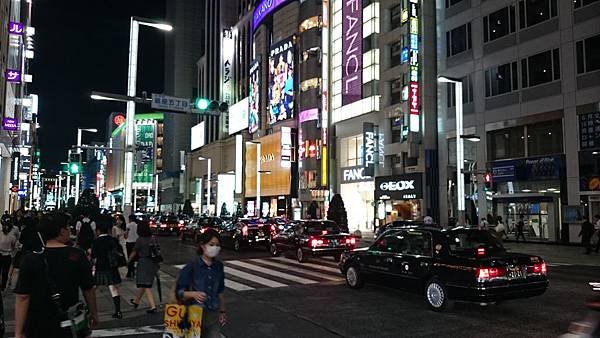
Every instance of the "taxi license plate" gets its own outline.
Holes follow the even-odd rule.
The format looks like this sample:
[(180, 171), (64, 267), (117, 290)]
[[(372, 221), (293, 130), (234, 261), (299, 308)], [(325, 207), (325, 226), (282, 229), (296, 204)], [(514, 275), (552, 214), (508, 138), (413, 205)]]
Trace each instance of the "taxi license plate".
[(333, 247), (337, 246), (339, 242), (336, 240), (330, 240), (329, 243), (331, 247)]
[(259, 230), (258, 232), (258, 236), (264, 236), (264, 234), (263, 230)]
[(507, 270), (508, 274), (508, 278), (513, 279), (518, 279), (525, 278), (526, 276), (525, 270), (523, 267), (517, 266), (509, 266)]

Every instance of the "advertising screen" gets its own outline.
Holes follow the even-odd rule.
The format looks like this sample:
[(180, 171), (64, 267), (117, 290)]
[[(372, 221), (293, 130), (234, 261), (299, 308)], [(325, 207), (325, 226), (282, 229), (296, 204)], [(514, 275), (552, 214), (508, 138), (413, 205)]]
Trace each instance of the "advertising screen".
[(205, 142), (205, 124), (206, 123), (202, 122), (192, 127), (191, 132), (191, 149), (192, 151), (201, 147), (204, 146)]
[(229, 134), (231, 135), (236, 133), (247, 128), (249, 119), (248, 113), (249, 107), (249, 99), (248, 97), (229, 107)]
[(269, 61), (269, 123), (271, 124), (294, 117), (294, 49), (293, 38), (291, 37), (271, 46)]
[(249, 89), (249, 97), (248, 128), (250, 133), (253, 133), (259, 129), (260, 103), (260, 61), (255, 61), (250, 67), (249, 76), (250, 80)]
[(142, 166), (136, 168), (133, 180), (135, 187), (142, 187), (138, 184), (152, 184), (154, 172), (154, 157), (155, 135), (155, 124), (136, 124), (136, 148), (138, 159), (137, 164)]

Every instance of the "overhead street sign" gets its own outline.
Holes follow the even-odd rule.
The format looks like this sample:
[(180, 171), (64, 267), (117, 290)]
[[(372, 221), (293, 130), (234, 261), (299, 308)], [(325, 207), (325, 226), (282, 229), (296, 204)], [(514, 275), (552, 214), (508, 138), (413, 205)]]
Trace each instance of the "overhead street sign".
[(152, 93), (152, 101), (151, 105), (152, 109), (161, 110), (173, 111), (177, 111), (187, 113), (191, 112), (192, 104), (189, 99), (174, 97), (160, 94), (156, 94)]

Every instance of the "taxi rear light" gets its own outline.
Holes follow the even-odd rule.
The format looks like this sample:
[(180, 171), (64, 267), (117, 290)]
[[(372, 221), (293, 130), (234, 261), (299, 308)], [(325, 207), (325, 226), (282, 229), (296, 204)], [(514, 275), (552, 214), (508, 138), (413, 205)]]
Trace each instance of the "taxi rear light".
[(154, 223), (150, 223), (150, 227), (152, 228), (156, 228), (156, 224)]
[(312, 247), (315, 247), (320, 246), (324, 244), (324, 241), (321, 239), (312, 239), (310, 242)]
[(274, 233), (275, 231), (276, 233), (276, 229), (275, 225), (272, 224), (270, 227), (270, 231)]
[(477, 269), (477, 278), (480, 280), (489, 280), (505, 276), (506, 272), (504, 268), (494, 267), (491, 267), (487, 268), (481, 268)]
[(260, 228), (264, 227), (264, 224), (260, 223), (258, 223), (258, 227)]
[(327, 235), (328, 233), (328, 231), (327, 230), (323, 230), (322, 233), (322, 235)]
[(248, 226), (246, 225), (245, 224), (242, 228), (242, 233), (245, 237), (246, 236), (248, 235)]
[(547, 266), (545, 262), (539, 262), (541, 263), (536, 263), (532, 266), (528, 266), (527, 271), (528, 269), (528, 273), (538, 274), (545, 275), (547, 274)]
[(477, 256), (485, 256), (486, 252), (485, 248), (481, 247), (477, 249)]
[(356, 239), (353, 237), (349, 237), (351, 238), (346, 238), (346, 244), (355, 245), (356, 243)]

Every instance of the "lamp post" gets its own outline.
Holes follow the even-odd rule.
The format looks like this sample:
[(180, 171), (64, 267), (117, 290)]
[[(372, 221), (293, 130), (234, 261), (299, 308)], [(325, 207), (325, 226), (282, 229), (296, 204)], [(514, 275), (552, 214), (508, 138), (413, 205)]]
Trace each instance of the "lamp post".
[[(70, 176), (71, 176), (68, 170), (68, 167), (69, 163), (67, 162), (62, 162), (59, 164), (66, 166), (67, 170), (66, 172), (67, 176), (66, 185), (66, 192), (65, 197), (66, 195), (66, 201), (65, 206), (68, 202), (69, 197), (70, 199), (70, 192), (71, 194), (70, 187)], [(68, 153), (68, 159), (70, 159), (71, 151), (69, 148)]]
[[(97, 129), (93, 128), (78, 128), (77, 131), (77, 147), (76, 152), (81, 155), (82, 138), (82, 134), (84, 131), (92, 133), (97, 133), (98, 131)], [(80, 175), (79, 171), (76, 175), (75, 184), (75, 202), (77, 203), (79, 197), (80, 189)]]
[(207, 193), (206, 210), (208, 214), (209, 215), (210, 215), (210, 211), (211, 193), (211, 183), (212, 185), (211, 176), (212, 176), (211, 169), (212, 162), (211, 158), (200, 157), (197, 159), (201, 161), (206, 160), (207, 162)]
[(457, 176), (457, 201), (458, 225), (465, 225), (465, 203), (464, 180), (463, 170), (464, 166), (463, 130), (463, 103), (462, 84), (462, 80), (460, 79), (443, 76), (438, 76), (438, 82), (451, 84), (455, 85), (456, 117), (456, 154)]
[(256, 207), (255, 217), (261, 217), (261, 202), (260, 204), (261, 198), (261, 176), (260, 178), (261, 172), (261, 141), (247, 141), (246, 144), (253, 144), (257, 146), (256, 153), (256, 204), (255, 209)]

